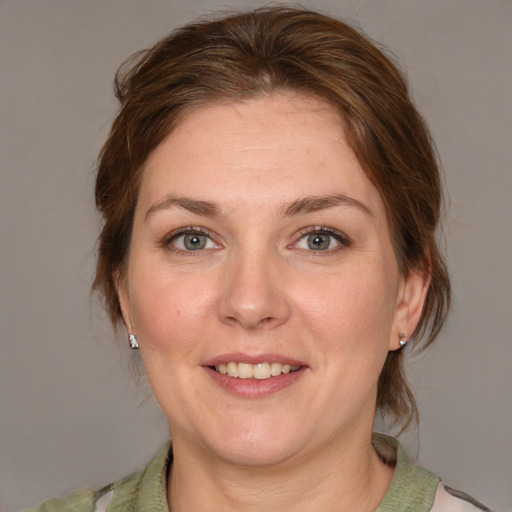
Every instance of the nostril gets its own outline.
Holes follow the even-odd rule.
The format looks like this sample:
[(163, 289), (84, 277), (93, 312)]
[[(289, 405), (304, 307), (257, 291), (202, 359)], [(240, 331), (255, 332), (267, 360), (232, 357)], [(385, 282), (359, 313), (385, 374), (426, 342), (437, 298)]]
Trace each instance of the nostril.
[(232, 315), (234, 316), (227, 316), (224, 318), (224, 322), (234, 325), (239, 324), (249, 330), (254, 330), (270, 328), (275, 324), (279, 323), (278, 318), (272, 316), (268, 316), (260, 319), (251, 319), (246, 317), (240, 316), (239, 317)]
[(258, 326), (265, 326), (270, 323), (272, 323), (273, 320), (275, 320), (275, 318), (270, 316), (264, 318), (259, 321)]

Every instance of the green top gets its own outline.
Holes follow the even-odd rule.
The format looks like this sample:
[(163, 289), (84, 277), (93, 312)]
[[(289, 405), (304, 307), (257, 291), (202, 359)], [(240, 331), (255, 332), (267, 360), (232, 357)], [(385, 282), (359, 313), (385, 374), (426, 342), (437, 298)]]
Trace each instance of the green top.
[[(157, 454), (147, 467), (141, 472), (133, 474), (98, 491), (84, 490), (71, 493), (68, 497), (49, 500), (30, 512), (96, 512), (105, 509), (95, 505), (103, 497), (114, 494), (106, 512), (169, 512), (166, 494), (166, 478), (168, 466), (173, 459), (169, 441)], [(431, 510), (439, 481), (438, 477), (423, 468), (412, 466), (405, 452), (398, 441), (391, 437), (380, 434), (374, 434), (372, 441), (373, 446), (385, 462), (396, 464), (393, 478), (387, 493), (375, 512), (427, 512)]]
[(437, 476), (421, 467), (411, 465), (405, 451), (396, 439), (382, 434), (374, 434), (372, 438), (372, 444), (383, 460), (389, 463), (395, 463), (395, 470), (393, 478), (387, 492), (379, 506), (375, 512), (428, 512), (432, 508), (439, 480)]

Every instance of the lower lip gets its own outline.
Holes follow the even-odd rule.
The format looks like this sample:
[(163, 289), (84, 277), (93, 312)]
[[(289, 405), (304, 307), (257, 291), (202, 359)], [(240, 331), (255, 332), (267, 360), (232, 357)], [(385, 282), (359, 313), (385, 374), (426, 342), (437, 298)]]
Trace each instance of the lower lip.
[(232, 377), (219, 373), (209, 367), (203, 367), (208, 375), (221, 387), (230, 393), (237, 396), (249, 398), (260, 398), (268, 396), (278, 392), (290, 386), (303, 376), (308, 367), (302, 367), (295, 371), (266, 379), (244, 379)]

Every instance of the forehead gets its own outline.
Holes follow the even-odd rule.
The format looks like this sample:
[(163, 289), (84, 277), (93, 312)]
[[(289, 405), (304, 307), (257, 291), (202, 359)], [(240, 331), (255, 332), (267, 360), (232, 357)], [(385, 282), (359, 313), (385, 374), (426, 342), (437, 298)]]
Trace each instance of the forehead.
[(139, 199), (143, 202), (155, 201), (163, 192), (181, 196), (200, 195), (202, 199), (228, 204), (244, 202), (262, 205), (274, 202), (279, 198), (291, 201), (300, 196), (339, 194), (349, 195), (367, 204), (372, 209), (380, 210), (382, 206), (379, 194), (367, 177), (345, 139), (341, 121), (333, 107), (320, 99), (298, 94), (280, 93), (240, 102), (209, 104), (193, 111), (184, 118), (173, 131), (150, 155), (145, 166)]

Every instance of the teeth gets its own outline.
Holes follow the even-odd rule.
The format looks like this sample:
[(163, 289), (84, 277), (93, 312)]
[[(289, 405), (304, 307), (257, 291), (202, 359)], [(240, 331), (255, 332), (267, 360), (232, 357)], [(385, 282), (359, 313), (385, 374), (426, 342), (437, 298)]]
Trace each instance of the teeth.
[(238, 366), (238, 377), (243, 379), (247, 379), (252, 378), (254, 377), (253, 366), (254, 365), (243, 363), (239, 363)]
[(215, 367), (216, 371), (222, 374), (237, 378), (246, 379), (255, 379), (262, 380), (299, 370), (300, 366), (292, 366), (288, 364), (283, 364), (276, 362), (269, 363), (265, 362), (254, 364), (229, 362), (228, 364), (221, 364)]
[(253, 375), (255, 379), (259, 379), (261, 380), (270, 378), (271, 374), (271, 367), (269, 363), (260, 363), (253, 366)]
[(232, 362), (227, 365), (227, 374), (232, 377), (238, 377), (239, 375), (238, 370), (238, 366), (236, 363)]
[(273, 376), (277, 376), (281, 374), (282, 368), (282, 367), (281, 363), (280, 363), (275, 362), (270, 365), (270, 375)]

